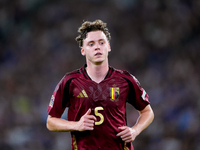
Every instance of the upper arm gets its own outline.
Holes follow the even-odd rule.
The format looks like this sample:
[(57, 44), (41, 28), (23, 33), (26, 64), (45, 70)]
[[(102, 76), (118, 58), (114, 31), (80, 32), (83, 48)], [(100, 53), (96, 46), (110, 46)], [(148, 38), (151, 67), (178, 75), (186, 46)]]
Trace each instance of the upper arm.
[(145, 91), (141, 86), (139, 83), (139, 81), (133, 76), (129, 76), (129, 78), (124, 78), (128, 84), (129, 87), (128, 92), (127, 98), (128, 102), (129, 103), (133, 106), (138, 110), (139, 110), (139, 111), (144, 109), (150, 102), (148, 101), (149, 97), (147, 93)]
[(62, 115), (66, 107), (68, 107), (70, 104), (70, 98), (69, 94), (70, 84), (72, 80), (72, 78), (68, 79), (69, 78), (65, 78), (61, 80), (56, 87), (52, 95), (51, 100), (49, 104), (47, 112), (48, 112), (48, 114), (54, 117), (60, 118)]
[(154, 116), (153, 110), (152, 109), (149, 103), (144, 109), (140, 110), (139, 111), (140, 115), (142, 114), (149, 113), (147, 114), (152, 114)]

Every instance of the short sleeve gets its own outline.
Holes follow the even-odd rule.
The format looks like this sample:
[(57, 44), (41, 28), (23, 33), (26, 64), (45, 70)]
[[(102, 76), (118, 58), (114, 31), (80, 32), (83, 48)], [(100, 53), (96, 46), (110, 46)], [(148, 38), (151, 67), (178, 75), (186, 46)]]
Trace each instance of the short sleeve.
[(132, 75), (131, 74), (131, 78), (128, 78), (131, 80), (127, 80), (129, 85), (128, 99), (128, 103), (129, 103), (133, 106), (138, 110), (143, 110), (149, 103), (150, 105), (149, 98), (149, 97), (145, 90), (142, 88), (138, 80)]
[(61, 118), (62, 115), (67, 105), (69, 105), (70, 100), (69, 95), (69, 87), (71, 80), (67, 80), (64, 76), (64, 78), (62, 78), (60, 82), (57, 85), (51, 97), (50, 104), (49, 102), (48, 111), (47, 109), (48, 114), (54, 117)]

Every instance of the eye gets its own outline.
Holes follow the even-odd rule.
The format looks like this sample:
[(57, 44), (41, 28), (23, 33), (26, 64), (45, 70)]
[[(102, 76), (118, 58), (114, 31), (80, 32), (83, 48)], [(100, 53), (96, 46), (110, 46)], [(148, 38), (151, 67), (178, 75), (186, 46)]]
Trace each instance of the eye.
[(100, 45), (103, 45), (104, 43), (104, 41), (100, 41)]
[(90, 43), (87, 45), (92, 46), (94, 45), (94, 43)]

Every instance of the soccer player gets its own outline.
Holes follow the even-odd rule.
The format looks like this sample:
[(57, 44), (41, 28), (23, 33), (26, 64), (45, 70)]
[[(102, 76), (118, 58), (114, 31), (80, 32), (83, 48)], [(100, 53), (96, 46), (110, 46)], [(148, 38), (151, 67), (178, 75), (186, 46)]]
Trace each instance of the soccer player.
[[(81, 49), (81, 53), (86, 59), (86, 64), (81, 68), (66, 74), (57, 85), (54, 91), (49, 104), (48, 109), (47, 128), (51, 131), (71, 131), (71, 136), (72, 150), (133, 150), (132, 142), (152, 121), (154, 117), (154, 114), (150, 105), (147, 94), (135, 77), (126, 71), (118, 70), (110, 66), (108, 62), (108, 53), (111, 51), (110, 42), (111, 37), (105, 23), (100, 20), (97, 20), (93, 22), (85, 21), (79, 29), (79, 35), (76, 39)], [(126, 123), (126, 102), (130, 103), (139, 113), (139, 117), (135, 125), (128, 127)], [(61, 117), (66, 107), (68, 107), (68, 119), (62, 119)]]

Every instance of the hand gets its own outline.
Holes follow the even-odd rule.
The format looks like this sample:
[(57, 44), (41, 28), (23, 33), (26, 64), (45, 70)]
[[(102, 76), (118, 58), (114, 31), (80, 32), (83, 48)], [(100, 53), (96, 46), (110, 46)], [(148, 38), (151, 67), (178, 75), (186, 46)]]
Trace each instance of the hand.
[(137, 134), (136, 130), (126, 126), (121, 126), (123, 127), (118, 127), (118, 129), (122, 130), (116, 135), (119, 136), (120, 136), (123, 141), (127, 143), (134, 141), (135, 139), (138, 134)]
[(92, 115), (90, 115), (91, 111), (91, 109), (88, 109), (88, 110), (81, 118), (77, 123), (75, 127), (77, 131), (78, 129), (78, 131), (93, 130), (94, 128), (94, 124), (96, 120), (96, 117)]

